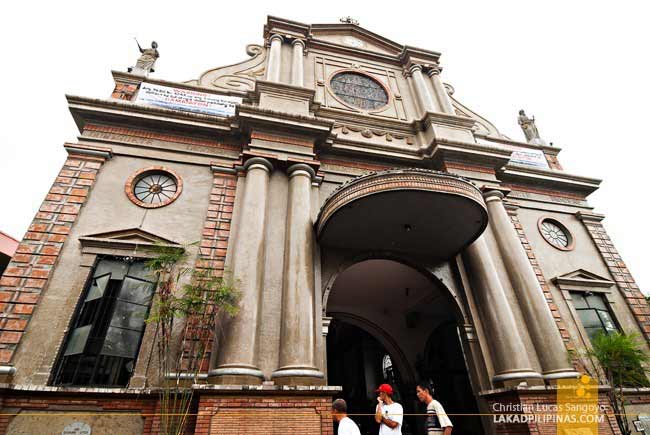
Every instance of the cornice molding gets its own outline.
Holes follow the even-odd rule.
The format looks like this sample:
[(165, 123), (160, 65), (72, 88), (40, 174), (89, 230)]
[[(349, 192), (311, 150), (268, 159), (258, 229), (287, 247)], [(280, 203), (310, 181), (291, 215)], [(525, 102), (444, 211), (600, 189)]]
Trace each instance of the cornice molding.
[(90, 146), (78, 144), (69, 144), (64, 144), (64, 149), (70, 154), (77, 154), (90, 156), (95, 157), (101, 157), (108, 160), (113, 156), (112, 150), (109, 148), (90, 147)]
[(80, 133), (87, 122), (98, 123), (127, 123), (130, 128), (136, 125), (147, 125), (154, 128), (161, 124), (168, 124), (180, 129), (189, 129), (195, 133), (197, 129), (210, 131), (213, 135), (215, 131), (229, 132), (237, 128), (237, 122), (235, 117), (222, 117), (214, 115), (200, 114), (173, 110), (143, 105), (121, 100), (108, 100), (66, 95), (69, 107)]
[(405, 121), (393, 120), (365, 115), (361, 115), (356, 113), (333, 108), (327, 108), (321, 107), (315, 112), (315, 116), (320, 119), (337, 121), (337, 123), (348, 124), (352, 124), (365, 127), (372, 129), (376, 129), (396, 131), (408, 135), (414, 135), (421, 129), (421, 125), (419, 121), (413, 121), (409, 122)]
[(256, 106), (244, 105), (240, 105), (238, 111), (239, 119), (243, 129), (248, 130), (258, 127), (266, 128), (270, 127), (300, 134), (306, 134), (315, 135), (321, 138), (328, 136), (331, 132), (334, 122), (321, 119), (314, 117), (306, 116), (260, 108)]
[(588, 195), (597, 190), (602, 180), (598, 179), (570, 174), (560, 171), (542, 169), (512, 164), (508, 164), (498, 171), (499, 179), (506, 181), (517, 181), (526, 184), (533, 184), (537, 186), (551, 187), (556, 189), (582, 193)]
[(478, 133), (474, 133), (475, 137), (486, 141), (518, 147), (538, 150), (542, 150), (546, 154), (556, 156), (561, 152), (562, 148), (546, 145), (540, 145), (517, 141), (509, 139), (495, 137)]
[(591, 212), (590, 212), (579, 211), (575, 213), (575, 215), (579, 220), (583, 222), (598, 223), (605, 219), (605, 215), (597, 213)]

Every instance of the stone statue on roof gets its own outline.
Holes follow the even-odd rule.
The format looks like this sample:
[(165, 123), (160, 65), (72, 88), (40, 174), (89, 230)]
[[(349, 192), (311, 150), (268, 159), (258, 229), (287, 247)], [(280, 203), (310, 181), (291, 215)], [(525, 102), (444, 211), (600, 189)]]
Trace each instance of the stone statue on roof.
[(538, 130), (536, 126), (534, 116), (530, 118), (526, 115), (523, 109), (519, 111), (518, 122), (524, 133), (527, 142), (533, 144), (542, 145), (546, 145), (545, 141), (541, 138)]
[(136, 39), (139, 50), (141, 54), (136, 63), (135, 67), (128, 68), (128, 72), (139, 74), (146, 75), (151, 72), (154, 72), (154, 65), (156, 61), (159, 57), (159, 53), (157, 49), (158, 45), (155, 41), (152, 41), (151, 48), (142, 48)]

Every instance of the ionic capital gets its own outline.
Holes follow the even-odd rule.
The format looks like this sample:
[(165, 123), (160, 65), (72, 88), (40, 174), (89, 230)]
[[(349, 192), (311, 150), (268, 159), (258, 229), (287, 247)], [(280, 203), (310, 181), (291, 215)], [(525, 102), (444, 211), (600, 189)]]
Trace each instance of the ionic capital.
[(307, 165), (302, 163), (292, 165), (287, 168), (287, 174), (290, 178), (299, 175), (309, 176), (310, 180), (314, 180), (316, 176), (314, 169)]
[(259, 157), (253, 157), (246, 161), (244, 165), (244, 169), (248, 171), (255, 169), (262, 169), (269, 173), (273, 171), (273, 165), (270, 161), (265, 158)]
[(408, 71), (411, 76), (412, 74), (413, 76), (414, 72), (419, 71), (421, 72), (423, 69), (421, 65), (417, 64), (413, 64), (409, 67)]
[(436, 64), (431, 66), (430, 66), (427, 71), (427, 74), (431, 77), (438, 75), (441, 73), (443, 68), (440, 65)]
[(499, 190), (488, 190), (483, 192), (483, 196), (486, 202), (497, 201), (501, 201), (503, 200), (505, 196), (503, 192)]

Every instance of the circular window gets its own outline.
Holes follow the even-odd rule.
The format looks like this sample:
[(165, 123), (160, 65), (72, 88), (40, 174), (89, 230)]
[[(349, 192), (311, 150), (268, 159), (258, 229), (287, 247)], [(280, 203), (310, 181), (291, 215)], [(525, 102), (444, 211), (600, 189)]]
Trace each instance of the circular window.
[(129, 178), (125, 186), (125, 192), (131, 201), (139, 206), (147, 208), (156, 208), (165, 206), (171, 203), (180, 195), (182, 188), (182, 182), (179, 176), (174, 172), (169, 169), (162, 167), (151, 167), (139, 171)]
[(570, 233), (566, 228), (566, 227), (559, 222), (555, 220), (547, 218), (543, 218), (539, 220), (538, 225), (539, 231), (547, 242), (556, 248), (562, 250), (569, 250), (573, 249), (573, 238)]
[(388, 102), (388, 92), (378, 81), (364, 74), (353, 72), (342, 72), (334, 75), (330, 81), (330, 87), (334, 94), (344, 102), (355, 107), (366, 110), (375, 110), (384, 107)]

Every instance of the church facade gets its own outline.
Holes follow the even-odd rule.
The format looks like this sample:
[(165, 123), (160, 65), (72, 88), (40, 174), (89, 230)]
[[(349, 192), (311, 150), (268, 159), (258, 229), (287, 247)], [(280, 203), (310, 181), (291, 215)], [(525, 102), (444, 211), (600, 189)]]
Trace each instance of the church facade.
[[(69, 156), (0, 280), (0, 433), (54, 433), (81, 428), (94, 433), (157, 433), (159, 404), (148, 351), (156, 343), (155, 325), (145, 322), (155, 295), (155, 280), (145, 273), (143, 263), (158, 245), (187, 250), (192, 265), (230, 276), (239, 294), (238, 313), (221, 321), (209, 360), (192, 386), (195, 416), (189, 423), (190, 433), (333, 433), (330, 405), (333, 398), (346, 398), (350, 413), (373, 414), (377, 385), (390, 382), (407, 414), (422, 412), (414, 395), (417, 381), (431, 383), (459, 433), (550, 433), (552, 422), (508, 423), (493, 419), (504, 404), (554, 404), (558, 380), (575, 378), (587, 368), (579, 359), (597, 333), (636, 333), (649, 352), (650, 308), (587, 198), (598, 188), (600, 180), (564, 172), (557, 157), (561, 149), (547, 144), (523, 110), (518, 115), (526, 140), (506, 138), (493, 124), (458, 101), (441, 77), (440, 53), (396, 43), (348, 21), (337, 24), (304, 24), (270, 16), (264, 28), (264, 44), (245, 47), (249, 58), (241, 63), (213, 69), (188, 82), (170, 82), (151, 76), (159, 52), (153, 43), (128, 72), (113, 71), (116, 86), (110, 98), (66, 97), (80, 134), (77, 142), (63, 144)], [(650, 393), (642, 388), (628, 388), (630, 422), (650, 411)], [(602, 384), (600, 402), (607, 417), (599, 423), (599, 434), (620, 433)], [(402, 433), (424, 434), (421, 418), (406, 416)], [(357, 417), (363, 433), (377, 433), (371, 416)]]

